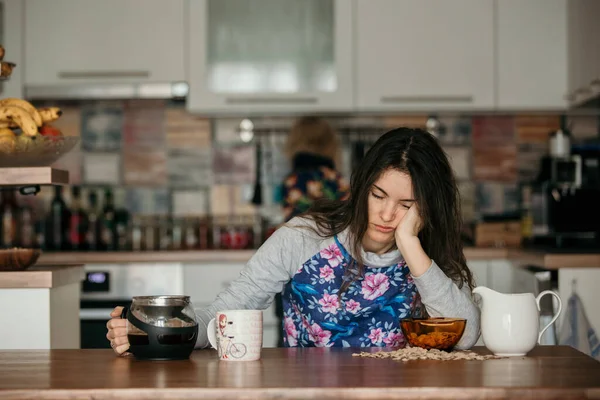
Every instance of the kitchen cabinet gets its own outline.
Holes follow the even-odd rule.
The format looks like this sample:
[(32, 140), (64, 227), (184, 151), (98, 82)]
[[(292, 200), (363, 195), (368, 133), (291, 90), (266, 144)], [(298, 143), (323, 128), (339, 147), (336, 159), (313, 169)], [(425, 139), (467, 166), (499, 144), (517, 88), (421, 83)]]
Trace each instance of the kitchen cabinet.
[(566, 109), (567, 79), (567, 0), (496, 0), (497, 40), (497, 108), (501, 110), (554, 109)]
[[(231, 282), (239, 277), (240, 273), (244, 267), (246, 263), (226, 263), (206, 264), (184, 264), (183, 273), (183, 278), (184, 294), (190, 296), (195, 308), (201, 308), (206, 307), (212, 303), (220, 292), (228, 288)], [(277, 347), (277, 341), (280, 328), (276, 316), (274, 302), (270, 307), (263, 311), (263, 343), (264, 347)]]
[(326, 112), (350, 111), (353, 105), (352, 57), (353, 33), (352, 26), (353, 2), (345, 0), (195, 0), (190, 2), (188, 17), (189, 35), (188, 43), (190, 92), (186, 106), (192, 112), (202, 114), (244, 114)]
[(600, 27), (597, 22), (600, 17), (600, 3), (596, 0), (568, 0), (567, 10), (568, 54), (568, 98), (571, 106), (578, 106), (594, 97), (600, 95)]
[(360, 111), (424, 111), (490, 109), (494, 108), (494, 0), (429, 0), (425, 1), (405, 0), (357, 0), (356, 21), (357, 104)]
[(475, 286), (488, 286), (488, 261), (468, 261), (467, 263), (468, 267), (472, 273), (474, 278)]
[(22, 47), (23, 49), (23, 37), (22, 33), (23, 21), (23, 2), (20, 0), (0, 0), (0, 44), (2, 44), (6, 52), (4, 60), (12, 62), (17, 65), (13, 70), (10, 80), (6, 81), (0, 81), (0, 98), (4, 98), (13, 97), (22, 98), (23, 94), (23, 76), (24, 76)]
[(185, 81), (184, 52), (184, 28), (185, 0), (179, 0), (52, 0), (25, 0), (25, 13), (25, 86), (87, 83), (148, 83)]

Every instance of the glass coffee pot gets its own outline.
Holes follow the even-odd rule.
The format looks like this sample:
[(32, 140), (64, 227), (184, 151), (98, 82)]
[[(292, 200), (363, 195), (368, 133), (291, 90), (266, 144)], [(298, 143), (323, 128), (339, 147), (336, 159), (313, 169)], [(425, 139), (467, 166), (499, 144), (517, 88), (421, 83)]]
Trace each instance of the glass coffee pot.
[(193, 350), (198, 336), (198, 325), (196, 316), (189, 296), (140, 296), (133, 297), (130, 309), (124, 308), (121, 318), (128, 319), (127, 333), (130, 346), (129, 350), (137, 359), (162, 360), (179, 360), (188, 358)]

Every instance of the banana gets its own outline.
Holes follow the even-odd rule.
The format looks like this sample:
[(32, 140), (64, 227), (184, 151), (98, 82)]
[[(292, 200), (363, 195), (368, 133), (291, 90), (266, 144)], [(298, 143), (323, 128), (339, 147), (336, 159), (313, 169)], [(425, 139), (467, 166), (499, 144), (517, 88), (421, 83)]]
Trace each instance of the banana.
[(0, 153), (12, 153), (15, 151), (16, 141), (16, 137), (14, 133), (11, 129), (5, 128), (0, 128)]
[(36, 108), (32, 104), (25, 100), (17, 98), (8, 98), (0, 100), (0, 106), (16, 106), (22, 108), (30, 114), (36, 123), (37, 127), (41, 127), (43, 122), (42, 117)]
[(21, 129), (24, 135), (32, 137), (37, 135), (38, 131), (37, 126), (35, 122), (29, 113), (22, 108), (14, 106), (0, 106), (0, 121), (13, 122)]
[(51, 122), (57, 120), (62, 114), (62, 112), (60, 108), (56, 107), (49, 107), (47, 108), (41, 108), (38, 110), (41, 116), (43, 123)]
[(15, 137), (15, 136), (14, 132), (10, 129), (6, 128), (0, 128), (0, 138), (3, 137), (7, 136), (10, 137)]

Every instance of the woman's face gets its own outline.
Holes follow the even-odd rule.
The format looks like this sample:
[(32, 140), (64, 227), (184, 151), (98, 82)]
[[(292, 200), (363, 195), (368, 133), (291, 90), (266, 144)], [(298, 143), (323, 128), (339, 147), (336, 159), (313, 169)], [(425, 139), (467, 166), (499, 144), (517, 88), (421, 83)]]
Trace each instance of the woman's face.
[(383, 172), (371, 188), (368, 197), (368, 227), (362, 242), (365, 251), (382, 254), (390, 250), (395, 245), (395, 230), (403, 217), (414, 202), (414, 198), (411, 177), (405, 173), (391, 169)]

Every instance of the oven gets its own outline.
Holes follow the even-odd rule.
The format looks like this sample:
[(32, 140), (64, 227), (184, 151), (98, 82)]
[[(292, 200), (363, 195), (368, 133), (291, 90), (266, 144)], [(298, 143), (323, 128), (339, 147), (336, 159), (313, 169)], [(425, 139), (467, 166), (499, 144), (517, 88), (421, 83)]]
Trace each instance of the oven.
[(158, 295), (183, 295), (183, 268), (181, 264), (149, 264), (102, 264), (84, 265), (85, 277), (82, 283), (80, 306), (81, 349), (98, 348), (111, 348), (106, 336), (107, 330), (106, 325), (110, 317), (110, 312), (117, 306), (129, 306), (133, 296)]

